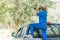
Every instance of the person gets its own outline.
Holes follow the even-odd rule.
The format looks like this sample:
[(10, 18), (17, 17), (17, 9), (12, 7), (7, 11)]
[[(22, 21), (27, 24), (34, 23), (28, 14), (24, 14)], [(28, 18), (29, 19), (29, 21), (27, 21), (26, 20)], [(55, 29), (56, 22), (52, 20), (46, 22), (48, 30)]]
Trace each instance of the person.
[(46, 32), (47, 28), (47, 6), (45, 4), (41, 4), (43, 5), (40, 5), (39, 9), (38, 7), (39, 13), (38, 11), (37, 15), (39, 18), (39, 23), (30, 24), (29, 28), (30, 26), (29, 35), (28, 37), (32, 38), (33, 36), (34, 28), (37, 29), (41, 30), (42, 32), (42, 34), (43, 40), (48, 40)]

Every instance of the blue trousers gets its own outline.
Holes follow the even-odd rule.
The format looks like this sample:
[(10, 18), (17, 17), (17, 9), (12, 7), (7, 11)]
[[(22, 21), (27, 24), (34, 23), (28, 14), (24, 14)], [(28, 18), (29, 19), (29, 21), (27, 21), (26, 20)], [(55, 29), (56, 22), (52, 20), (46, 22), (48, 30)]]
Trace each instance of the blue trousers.
[(41, 26), (37, 23), (35, 24), (30, 24), (30, 28), (29, 33), (31, 35), (33, 35), (34, 29), (35, 28), (40, 30), (41, 28), (43, 40), (48, 40), (46, 33), (46, 29), (42, 29), (42, 27), (39, 27)]

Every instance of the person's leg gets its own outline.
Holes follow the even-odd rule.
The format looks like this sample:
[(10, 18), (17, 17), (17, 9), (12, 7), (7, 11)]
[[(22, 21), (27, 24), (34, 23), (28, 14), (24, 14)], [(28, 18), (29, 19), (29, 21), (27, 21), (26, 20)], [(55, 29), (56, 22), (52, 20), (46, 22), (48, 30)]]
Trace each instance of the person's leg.
[(34, 28), (39, 29), (39, 24), (37, 23), (33, 24), (30, 24), (30, 27), (29, 34), (33, 35), (34, 29), (36, 29)]
[(33, 35), (34, 29), (33, 24), (30, 24), (30, 28), (29, 33), (31, 35)]
[(46, 32), (46, 30), (42, 30), (42, 34), (43, 40), (48, 40)]
[(34, 31), (33, 24), (30, 24), (29, 27), (29, 34), (25, 36), (28, 38), (33, 38), (33, 33)]
[(33, 23), (35, 24), (30, 24), (29, 36), (28, 34), (27, 36), (28, 38), (32, 38), (33, 36), (34, 31), (35, 27), (37, 29), (39, 29), (39, 24), (37, 23)]

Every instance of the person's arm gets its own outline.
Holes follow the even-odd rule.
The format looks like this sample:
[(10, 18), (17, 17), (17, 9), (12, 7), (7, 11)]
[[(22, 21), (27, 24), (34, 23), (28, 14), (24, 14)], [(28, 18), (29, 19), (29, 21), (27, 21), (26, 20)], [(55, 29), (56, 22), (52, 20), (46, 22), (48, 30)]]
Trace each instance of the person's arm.
[(36, 7), (34, 16), (37, 16), (38, 9)]
[(33, 15), (33, 16), (37, 16), (37, 11), (35, 10), (32, 11)]
[(37, 15), (39, 16), (43, 16), (44, 15), (44, 11), (40, 11), (42, 12), (38, 12)]

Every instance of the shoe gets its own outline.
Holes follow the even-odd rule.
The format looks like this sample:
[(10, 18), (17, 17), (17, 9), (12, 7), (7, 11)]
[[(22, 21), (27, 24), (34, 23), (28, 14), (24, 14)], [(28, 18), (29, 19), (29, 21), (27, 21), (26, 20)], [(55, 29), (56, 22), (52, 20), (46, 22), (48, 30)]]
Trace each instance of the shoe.
[(33, 36), (31, 35), (26, 35), (26, 38), (33, 38)]

